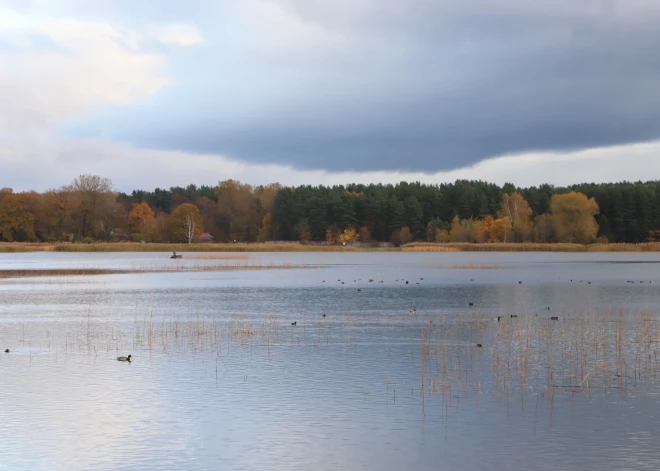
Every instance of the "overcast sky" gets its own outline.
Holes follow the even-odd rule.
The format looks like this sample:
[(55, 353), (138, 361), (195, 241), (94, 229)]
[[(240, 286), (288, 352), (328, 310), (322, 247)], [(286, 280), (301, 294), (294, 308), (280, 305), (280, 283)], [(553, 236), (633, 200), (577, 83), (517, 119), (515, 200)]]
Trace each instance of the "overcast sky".
[(0, 186), (40, 190), (61, 186), (83, 172), (109, 177), (121, 191), (190, 184), (212, 184), (230, 177), (248, 183), (327, 184), (413, 180), (435, 183), (465, 178), (522, 185), (660, 179), (660, 2), (654, 0), (217, 0), (0, 0)]

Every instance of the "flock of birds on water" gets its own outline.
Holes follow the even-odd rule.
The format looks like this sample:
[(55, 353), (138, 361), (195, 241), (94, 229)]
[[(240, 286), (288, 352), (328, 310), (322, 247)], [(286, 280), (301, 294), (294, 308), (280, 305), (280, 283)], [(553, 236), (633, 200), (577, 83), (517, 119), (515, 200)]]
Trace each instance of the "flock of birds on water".
[[(130, 363), (133, 356), (129, 354), (128, 356), (121, 356), (117, 357), (117, 361)], [(410, 280), (400, 279), (402, 280), (396, 279), (395, 282), (405, 282), (406, 285), (410, 284)], [(548, 319), (552, 321), (559, 321), (559, 316), (552, 316)], [(182, 258), (182, 256), (175, 253), (169, 258)], [(509, 314), (510, 319), (514, 319), (520, 316), (516, 314)], [(503, 316), (498, 316), (492, 320), (497, 320), (497, 322), (501, 322)], [(417, 311), (413, 308), (408, 312), (412, 315), (415, 315)], [(637, 282), (627, 279), (626, 284), (634, 284)], [(291, 326), (297, 326), (297, 321), (291, 322)], [(362, 279), (353, 280), (354, 284), (363, 280)], [(337, 281), (343, 285), (346, 282), (339, 279)], [(373, 283), (375, 279), (368, 279), (368, 283)], [(10, 349), (5, 349), (3, 353), (10, 353)], [(475, 347), (482, 348), (482, 344), (478, 343)], [(475, 303), (469, 302), (469, 307), (473, 307)], [(324, 312), (321, 317), (326, 319), (326, 315)], [(379, 280), (378, 283), (383, 284), (384, 280)], [(424, 281), (424, 277), (420, 277), (419, 280)], [(545, 310), (550, 311), (550, 307), (546, 307)], [(523, 281), (518, 281), (518, 284), (523, 284)], [(357, 291), (361, 292), (362, 288), (358, 288)], [(591, 285), (591, 281), (587, 281), (587, 284)], [(648, 281), (649, 285), (653, 283), (653, 281)], [(642, 284), (645, 282), (640, 280), (639, 283)], [(474, 281), (474, 279), (470, 279), (470, 283)], [(573, 284), (573, 278), (569, 281)], [(583, 279), (579, 281), (583, 284)], [(324, 279), (322, 283), (327, 282)], [(418, 285), (421, 283), (417, 282), (415, 283)], [(429, 322), (434, 323), (431, 319)]]

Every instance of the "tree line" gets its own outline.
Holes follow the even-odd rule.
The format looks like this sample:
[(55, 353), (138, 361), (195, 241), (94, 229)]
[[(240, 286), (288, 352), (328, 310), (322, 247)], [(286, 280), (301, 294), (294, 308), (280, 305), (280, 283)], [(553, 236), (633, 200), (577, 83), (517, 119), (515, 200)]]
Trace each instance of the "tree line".
[(81, 175), (66, 186), (44, 192), (15, 192), (10, 188), (0, 189), (0, 241), (96, 241), (129, 240), (151, 242), (193, 242), (205, 231), (217, 242), (261, 242), (275, 240), (339, 243), (359, 241), (401, 244), (412, 241), (449, 242), (624, 242), (635, 243), (660, 239), (660, 182), (585, 184), (563, 187), (544, 185), (519, 189), (511, 184), (500, 186), (486, 182), (460, 180), (453, 183), (434, 185), (412, 183), (333, 186), (311, 186), (285, 187), (278, 184), (254, 186), (227, 179), (211, 187), (191, 185), (150, 191), (136, 190), (129, 194), (115, 191), (110, 180), (94, 175)]

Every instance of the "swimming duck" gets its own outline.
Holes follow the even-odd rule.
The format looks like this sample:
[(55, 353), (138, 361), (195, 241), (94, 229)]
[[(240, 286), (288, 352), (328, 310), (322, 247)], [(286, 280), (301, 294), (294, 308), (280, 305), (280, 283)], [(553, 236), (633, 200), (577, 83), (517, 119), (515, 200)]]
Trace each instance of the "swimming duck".
[(558, 320), (558, 316), (554, 316), (549, 319), (553, 320), (557, 321)]
[(4, 351), (5, 353), (9, 353), (11, 351), (9, 349), (5, 349)]
[(117, 357), (117, 361), (127, 362), (131, 362), (132, 355), (129, 354), (127, 357), (123, 356)]
[(291, 324), (292, 326), (296, 326), (297, 324), (297, 320), (296, 322), (292, 322)]
[(518, 315), (516, 314), (511, 314), (510, 317), (513, 318), (518, 318)]
[(482, 348), (482, 344), (479, 343), (475, 345), (479, 348)]
[(325, 312), (324, 314), (323, 312), (322, 317), (325, 318), (326, 316)]

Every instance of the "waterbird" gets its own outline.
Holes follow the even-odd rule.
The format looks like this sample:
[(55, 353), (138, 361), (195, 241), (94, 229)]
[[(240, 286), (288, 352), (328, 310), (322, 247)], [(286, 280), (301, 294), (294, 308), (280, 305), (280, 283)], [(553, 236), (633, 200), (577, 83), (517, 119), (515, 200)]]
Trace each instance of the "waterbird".
[(5, 353), (9, 353), (11, 351), (9, 349), (5, 349), (4, 351)]
[(497, 319), (498, 322), (500, 322), (501, 318), (501, 316), (498, 316)]
[(557, 321), (558, 320), (558, 316), (553, 316), (549, 319)]
[(361, 291), (362, 290), (358, 288), (357, 291)]
[(369, 281), (367, 282), (372, 283), (373, 281), (373, 279), (369, 279)]
[(410, 312), (410, 314), (414, 314), (416, 313), (416, 309), (412, 308), (414, 309), (412, 309), (408, 312)]
[(516, 314), (511, 314), (510, 317), (512, 318), (516, 318), (519, 316)]
[(324, 314), (323, 312), (322, 317), (325, 318), (326, 316), (325, 312)]
[(424, 279), (425, 278), (421, 278), (419, 279), (423, 281)]
[(522, 284), (522, 281), (519, 281), (518, 284)]
[(480, 343), (479, 342), (476, 346), (479, 348), (482, 348), (482, 344)]
[(473, 306), (474, 305), (471, 301), (469, 304), (469, 306)]
[(404, 282), (407, 284), (409, 284), (409, 281)]
[(117, 357), (117, 361), (127, 362), (131, 362), (132, 355), (129, 354), (126, 358), (126, 356), (123, 356)]
[(297, 324), (297, 320), (296, 322), (292, 322), (291, 324), (292, 326), (296, 326)]

